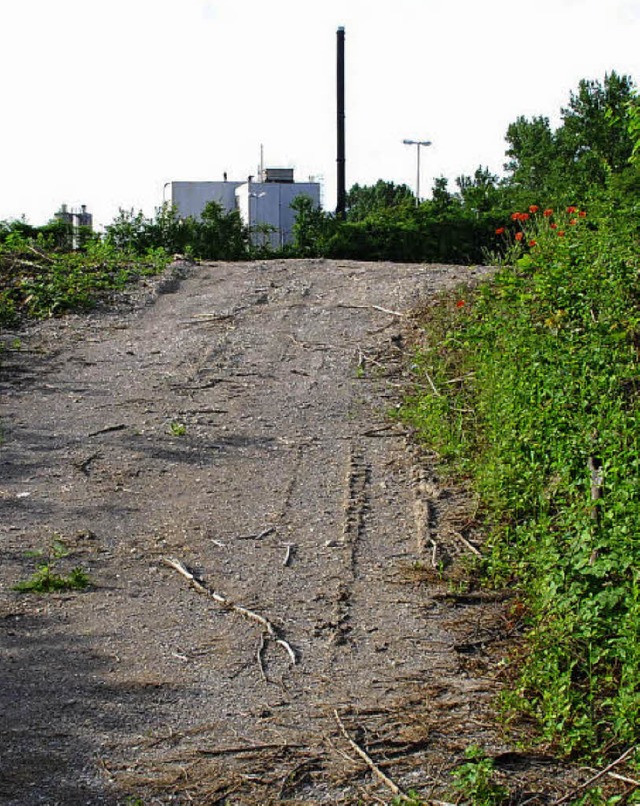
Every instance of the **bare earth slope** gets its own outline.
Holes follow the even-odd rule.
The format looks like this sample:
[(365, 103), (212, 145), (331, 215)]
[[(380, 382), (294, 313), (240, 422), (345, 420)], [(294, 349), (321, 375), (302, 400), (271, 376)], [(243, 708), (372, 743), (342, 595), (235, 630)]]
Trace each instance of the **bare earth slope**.
[[(493, 669), (466, 661), (502, 611), (463, 601), (453, 607), (440, 596), (446, 587), (415, 582), (416, 562), (429, 567), (435, 551), (447, 552), (447, 536), (437, 533), (439, 511), (455, 512), (456, 500), (445, 501), (419, 467), (402, 431), (385, 417), (398, 400), (406, 311), (439, 290), (482, 275), (482, 268), (272, 260), (264, 263), (213, 263), (184, 269), (185, 277), (146, 305), (40, 325), (24, 335), (20, 348), (4, 352), (2, 374), (0, 646), (0, 802), (8, 804), (67, 804), (164, 803), (329, 803), (390, 802), (393, 792), (356, 752), (342, 728), (398, 786), (428, 794), (472, 741), (493, 742), (484, 704), (495, 686)], [(47, 548), (58, 534), (71, 550), (60, 570), (79, 565), (88, 570), (94, 584), (85, 592), (28, 596), (11, 590), (35, 568), (25, 551)], [(285, 643), (279, 643), (254, 619), (198, 593), (164, 558), (180, 559), (209, 589), (267, 619)]]

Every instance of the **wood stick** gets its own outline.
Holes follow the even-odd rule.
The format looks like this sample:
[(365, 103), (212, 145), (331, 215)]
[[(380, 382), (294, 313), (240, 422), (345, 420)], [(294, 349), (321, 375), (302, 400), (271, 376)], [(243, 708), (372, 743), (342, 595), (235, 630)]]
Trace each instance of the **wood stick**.
[(374, 304), (368, 305), (351, 304), (343, 303), (338, 303), (337, 307), (349, 308), (358, 309), (372, 309), (395, 316), (400, 317), (405, 317), (406, 315), (404, 313), (388, 309)]
[(251, 534), (238, 536), (236, 539), (241, 540), (248, 540), (252, 539), (259, 540), (271, 534), (276, 531), (276, 527), (272, 526), (265, 528), (258, 533)]
[(441, 396), (441, 394), (436, 387), (428, 372), (424, 369), (421, 370), (424, 374), (433, 392), (436, 396)]
[(634, 752), (639, 748), (636, 744), (626, 751), (614, 761), (605, 768), (590, 778), (581, 785), (571, 791), (560, 799), (553, 801), (552, 806), (559, 806), (559, 804), (565, 803), (573, 799), (578, 793), (587, 788), (597, 780), (606, 775), (615, 767), (620, 764)]
[(285, 544), (286, 548), (286, 553), (282, 564), (286, 568), (290, 563), (293, 551), (295, 544), (287, 543), (289, 544)]
[(265, 640), (264, 633), (261, 633), (261, 639), (260, 644), (258, 648), (256, 657), (261, 674), (262, 677), (265, 683), (269, 683), (265, 670), (263, 661), (262, 654), (265, 648)]
[(249, 754), (271, 750), (296, 749), (302, 748), (303, 745), (291, 743), (290, 744), (274, 743), (264, 743), (266, 744), (242, 746), (214, 749), (199, 748), (195, 751), (198, 755), (210, 757), (226, 755)]
[(612, 772), (608, 772), (607, 775), (609, 777), (616, 780), (619, 780), (632, 786), (636, 788), (640, 788), (640, 781), (635, 780), (625, 776)]
[(283, 639), (268, 619), (257, 613), (233, 602), (217, 592), (210, 590), (197, 579), (180, 560), (173, 558), (162, 558), (162, 563), (175, 570), (186, 579), (196, 591), (212, 599), (224, 607), (234, 611), (240, 615), (261, 625), (267, 635), (286, 651), (293, 666), (298, 662), (294, 651), (287, 641)]
[(120, 424), (107, 426), (98, 430), (89, 433), (86, 437), (91, 437), (107, 433), (123, 430), (127, 427), (126, 424)]
[(438, 544), (431, 538), (429, 538), (429, 542), (431, 543), (432, 547), (432, 551), (431, 564), (434, 569), (438, 568), (437, 567), (437, 563), (436, 561)]
[(378, 778), (392, 791), (394, 795), (398, 796), (406, 800), (411, 800), (373, 761), (370, 757), (349, 735), (336, 709), (333, 712), (336, 721), (341, 732), (352, 748), (365, 762)]
[(466, 539), (463, 535), (455, 531), (451, 533), (456, 537), (473, 553), (478, 557), (482, 557), (481, 552)]

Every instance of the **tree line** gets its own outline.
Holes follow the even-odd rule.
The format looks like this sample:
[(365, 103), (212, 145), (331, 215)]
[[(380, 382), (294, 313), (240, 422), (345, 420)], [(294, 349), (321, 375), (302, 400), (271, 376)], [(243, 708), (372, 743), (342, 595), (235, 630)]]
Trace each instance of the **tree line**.
[[(309, 197), (299, 196), (292, 205), (296, 212), (293, 243), (276, 250), (267, 244), (255, 245), (237, 210), (228, 212), (212, 201), (198, 218), (180, 218), (176, 209), (165, 204), (151, 218), (133, 210), (121, 210), (102, 236), (81, 232), (80, 246), (100, 237), (116, 249), (142, 255), (148, 250), (164, 249), (167, 254), (180, 253), (203, 259), (238, 260), (274, 256), (422, 262), (477, 263), (489, 261), (496, 248), (496, 231), (511, 211), (528, 208), (532, 204), (547, 206), (610, 204), (621, 206), (632, 204), (640, 194), (640, 168), (636, 159), (640, 137), (639, 100), (632, 77), (611, 72), (602, 80), (582, 80), (561, 112), (561, 123), (555, 130), (546, 116), (520, 117), (507, 127), (504, 173), (501, 177), (480, 165), (472, 175), (459, 175), (451, 189), (445, 177), (436, 178), (430, 198), (419, 202), (409, 186), (381, 179), (371, 186), (353, 185), (348, 193), (345, 219), (317, 208)], [(72, 234), (65, 223), (57, 220), (39, 228), (22, 221), (0, 222), (0, 245), (15, 235), (39, 240), (57, 248), (71, 248)]]

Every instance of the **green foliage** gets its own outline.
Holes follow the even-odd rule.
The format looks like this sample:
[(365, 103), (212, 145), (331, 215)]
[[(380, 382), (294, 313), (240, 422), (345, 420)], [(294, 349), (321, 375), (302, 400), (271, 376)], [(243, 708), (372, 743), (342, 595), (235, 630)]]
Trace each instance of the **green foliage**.
[(417, 391), (402, 412), (455, 475), (468, 478), (482, 501), (491, 543), (484, 572), (498, 584), (517, 586), (525, 603), (530, 625), (523, 664), (506, 705), (537, 720), (542, 737), (564, 751), (596, 756), (608, 747), (637, 742), (640, 722), (640, 638), (637, 627), (640, 622), (640, 428), (640, 258), (637, 220), (613, 204), (590, 216), (574, 206), (556, 213), (534, 207), (520, 214), (497, 237), (508, 244), (512, 263), (475, 293), (463, 292), (431, 313), (426, 323), (426, 345), (415, 360)]
[(640, 96), (635, 92), (627, 104), (626, 110), (627, 116), (627, 124), (628, 132), (632, 145), (632, 152), (629, 161), (636, 166), (640, 163)]
[(374, 186), (362, 186), (354, 184), (347, 194), (347, 217), (349, 221), (362, 221), (373, 215), (389, 213), (393, 214), (400, 208), (409, 209), (415, 206), (415, 197), (412, 191), (405, 185), (396, 185), (392, 182), (387, 182), (380, 179)]
[(187, 428), (185, 424), (179, 421), (173, 420), (169, 425), (170, 433), (174, 436), (178, 436), (178, 437), (186, 435), (187, 431)]
[(176, 208), (166, 204), (156, 210), (155, 218), (148, 218), (140, 211), (120, 209), (118, 216), (106, 229), (106, 241), (118, 250), (144, 255), (148, 250), (162, 249), (168, 253), (188, 254), (196, 258), (216, 260), (238, 260), (249, 258), (249, 238), (238, 211), (225, 212), (217, 202), (208, 202), (198, 219), (190, 217), (180, 219)]
[(548, 119), (543, 117), (526, 118), (521, 116), (508, 129), (506, 138), (509, 145), (507, 152), (509, 159), (505, 167), (510, 174), (507, 184), (512, 191), (511, 201), (514, 206), (541, 199), (560, 205), (575, 203), (578, 198), (586, 199), (609, 185), (612, 178), (627, 170), (634, 144), (630, 128), (632, 117), (633, 82), (629, 76), (619, 76), (613, 71), (606, 75), (603, 82), (582, 80), (577, 91), (571, 93), (568, 106), (562, 110), (562, 124), (556, 131), (552, 130)]
[(14, 586), (13, 590), (23, 593), (47, 593), (64, 590), (81, 590), (86, 588), (90, 583), (89, 577), (83, 569), (79, 567), (73, 568), (68, 575), (62, 575), (56, 572), (58, 562), (69, 554), (67, 547), (57, 536), (52, 542), (46, 553), (39, 551), (29, 553), (29, 556), (44, 557), (42, 561), (38, 563), (35, 571), (29, 579), (18, 583)]
[(474, 806), (498, 806), (506, 801), (509, 795), (507, 788), (495, 782), (495, 775), (493, 759), (487, 757), (480, 747), (473, 745), (465, 751), (466, 762), (459, 766), (453, 773), (454, 784), (464, 802)]
[(121, 251), (109, 242), (89, 241), (83, 251), (60, 251), (50, 246), (43, 237), (38, 236), (35, 240), (14, 232), (7, 236), (0, 246), (0, 325), (12, 325), (21, 317), (45, 318), (71, 311), (87, 310), (108, 293), (123, 290), (128, 284), (142, 276), (156, 274), (167, 265), (167, 255), (161, 250), (150, 250), (143, 256)]
[(293, 199), (290, 206), (296, 215), (293, 226), (294, 252), (301, 257), (310, 257), (324, 255), (326, 251), (326, 242), (338, 226), (337, 220), (317, 207), (310, 196), (302, 194)]

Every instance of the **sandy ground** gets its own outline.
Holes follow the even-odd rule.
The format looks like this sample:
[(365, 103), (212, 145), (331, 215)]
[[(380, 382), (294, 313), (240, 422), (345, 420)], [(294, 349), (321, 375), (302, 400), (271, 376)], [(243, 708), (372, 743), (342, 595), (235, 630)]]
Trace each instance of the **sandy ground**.
[[(450, 799), (449, 774), (472, 742), (485, 745), (521, 802), (548, 802), (562, 775), (546, 758), (514, 754), (494, 729), (489, 703), (500, 684), (500, 660), (513, 629), (504, 596), (454, 596), (432, 566), (448, 567), (482, 540), (469, 529), (469, 502), (460, 491), (442, 489), (403, 429), (387, 416), (401, 399), (412, 324), (405, 314), (443, 289), (480, 277), (488, 270), (446, 266), (369, 264), (309, 260), (175, 266), (156, 290), (110, 310), (45, 323), (6, 337), (2, 363), (0, 638), (0, 802), (4, 804), (146, 804), (391, 803), (394, 785), (429, 798)], [(11, 588), (35, 569), (29, 550), (47, 550), (57, 535), (70, 549), (59, 570), (82, 566), (93, 580), (88, 591), (21, 595)], [(200, 592), (165, 562), (178, 559), (222, 602)]]

